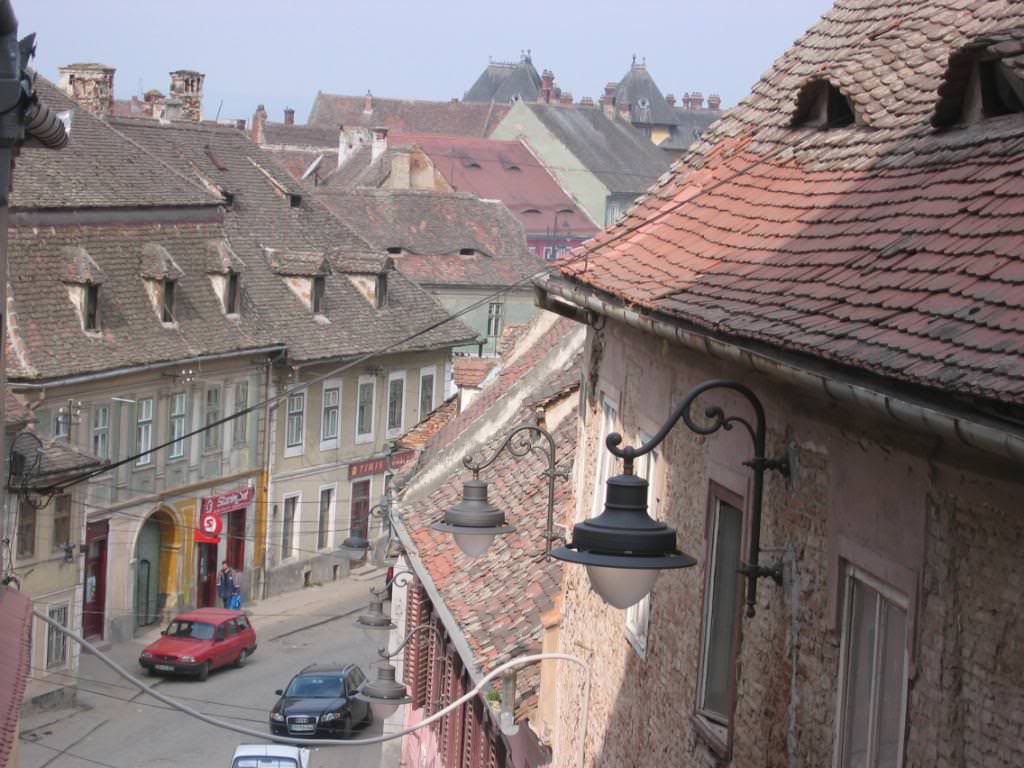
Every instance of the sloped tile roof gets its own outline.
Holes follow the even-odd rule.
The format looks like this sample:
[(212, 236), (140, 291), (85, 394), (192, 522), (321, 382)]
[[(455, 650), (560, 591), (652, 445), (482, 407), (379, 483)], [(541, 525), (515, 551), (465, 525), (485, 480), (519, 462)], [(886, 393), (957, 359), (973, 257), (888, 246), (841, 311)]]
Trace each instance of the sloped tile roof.
[(337, 150), (339, 141), (339, 131), (338, 126), (328, 127), (321, 127), (309, 125), (286, 124), (267, 121), (264, 125), (264, 145), (270, 145), (301, 148), (312, 147)]
[[(523, 228), (499, 201), (482, 200), (470, 194), (411, 190), (358, 189), (346, 192), (321, 189), (317, 196), (341, 219), (379, 250), (401, 249), (402, 253), (393, 255), (396, 268), (411, 279), (423, 285), (511, 285), (543, 269), (543, 262), (528, 253)], [(459, 254), (468, 249), (473, 253)]]
[(416, 425), (395, 441), (397, 447), (419, 450), (424, 449), (433, 436), (457, 416), (458, 397), (452, 396), (424, 418)]
[(677, 120), (669, 138), (657, 145), (660, 149), (677, 150), (686, 150), (717, 120), (724, 114), (722, 110), (700, 109), (686, 109), (677, 107), (675, 109)]
[(623, 119), (610, 120), (600, 108), (574, 105), (526, 104), (544, 125), (571, 153), (613, 193), (637, 194), (644, 191), (670, 168), (671, 159), (639, 131)]
[[(1009, 2), (841, 0), (762, 76), (751, 94), (722, 118), (620, 225), (598, 236), (588, 260), (565, 266), (563, 275), (621, 298), (639, 309), (653, 311), (732, 337), (747, 339), (939, 391), (1020, 404), (1024, 391), (1024, 185), (1024, 121), (1019, 114), (985, 120), (972, 126), (937, 133), (930, 124), (950, 58), (965, 46), (1024, 24), (1024, 6)], [(825, 77), (847, 95), (864, 124), (825, 131), (789, 125), (799, 92), (809, 80)]]
[(658, 125), (674, 125), (677, 121), (677, 113), (667, 101), (644, 64), (634, 64), (620, 81), (615, 92), (616, 109), (622, 105), (628, 105), (631, 122), (635, 124)]
[(535, 101), (540, 93), (541, 78), (527, 55), (517, 62), (493, 62), (488, 65), (464, 96), (464, 102), (494, 102), (500, 104), (509, 104), (514, 100)]
[(476, 388), (482, 384), (490, 372), (499, 362), (497, 358), (456, 357), (453, 362), (453, 381), (456, 386)]
[(19, 737), (18, 730), (21, 706), (30, 670), (32, 651), (31, 641), (32, 619), (32, 602), (30, 597), (11, 587), (0, 587), (0, 646), (5, 650), (0, 656), (0, 765), (9, 765)]
[(471, 136), (488, 136), (508, 111), (509, 105), (484, 103), (468, 103), (455, 100), (447, 102), (393, 99), (372, 97), (372, 110), (365, 112), (365, 97), (317, 93), (307, 124), (316, 128), (337, 130), (339, 126), (372, 128), (382, 126), (399, 131), (452, 134)]

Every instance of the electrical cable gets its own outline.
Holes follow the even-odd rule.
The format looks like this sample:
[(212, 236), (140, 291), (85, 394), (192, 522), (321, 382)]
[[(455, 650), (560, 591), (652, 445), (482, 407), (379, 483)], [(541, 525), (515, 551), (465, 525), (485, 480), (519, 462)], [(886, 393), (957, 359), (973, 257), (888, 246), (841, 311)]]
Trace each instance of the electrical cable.
[(83, 756), (65, 749), (62, 749), (44, 744), (38, 741), (34, 741), (27, 739), (22, 739), (28, 744), (54, 752), (59, 756), (64, 755), (103, 768), (121, 768), (121, 766), (115, 766), (111, 764)]
[[(376, 737), (348, 740), (302, 738), (274, 735), (218, 720), (202, 713), (166, 695), (137, 679), (110, 657), (80, 635), (38, 610), (33, 610), (33, 614), (47, 624), (76, 642), (91, 653), (103, 663), (138, 689), (169, 706), (217, 728), (273, 742), (298, 746), (336, 746), (355, 747), (381, 743), (402, 737), (437, 721), (478, 695), (490, 681), (513, 669), (549, 660), (560, 660), (574, 663), (582, 667), (587, 673), (584, 697), (589, 704), (590, 676), (590, 666), (584, 660), (568, 654), (558, 653), (543, 653), (517, 657), (497, 667), (482, 678), (470, 691), (437, 712), (423, 719), (413, 726), (393, 733)], [(585, 725), (588, 706), (584, 705), (584, 721)]]

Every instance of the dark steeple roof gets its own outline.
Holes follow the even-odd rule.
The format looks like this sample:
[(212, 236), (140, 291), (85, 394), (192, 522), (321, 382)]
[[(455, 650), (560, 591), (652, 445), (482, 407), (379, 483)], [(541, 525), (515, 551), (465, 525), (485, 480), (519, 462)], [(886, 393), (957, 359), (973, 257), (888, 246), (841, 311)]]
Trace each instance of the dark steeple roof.
[(464, 102), (486, 102), (509, 103), (515, 100), (536, 101), (540, 93), (541, 79), (534, 66), (528, 52), (522, 55), (519, 62), (491, 62), (473, 85), (464, 95)]
[(628, 104), (631, 123), (649, 125), (675, 125), (678, 121), (675, 111), (668, 103), (643, 63), (636, 63), (635, 56), (631, 68), (619, 83), (615, 95), (615, 103), (617, 108)]

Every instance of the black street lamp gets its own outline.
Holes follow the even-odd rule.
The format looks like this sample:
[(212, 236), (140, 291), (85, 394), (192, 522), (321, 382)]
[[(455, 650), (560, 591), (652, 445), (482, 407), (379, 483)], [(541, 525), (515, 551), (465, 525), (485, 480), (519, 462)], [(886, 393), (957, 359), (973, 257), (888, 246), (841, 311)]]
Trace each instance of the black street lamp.
[(554, 503), (554, 486), (556, 477), (566, 477), (565, 473), (558, 471), (556, 467), (556, 446), (554, 438), (546, 429), (532, 425), (524, 425), (512, 430), (487, 460), (475, 464), (471, 456), (465, 456), (463, 465), (473, 473), (472, 479), (464, 482), (463, 499), (444, 513), (443, 519), (430, 527), (434, 530), (453, 534), (457, 545), (464, 554), (472, 558), (479, 557), (487, 551), (495, 536), (509, 534), (516, 530), (514, 526), (507, 523), (504, 511), (488, 503), (488, 484), (478, 478), (480, 471), (491, 465), (505, 449), (515, 457), (523, 457), (539, 448), (528, 438), (531, 434), (543, 437), (548, 447), (544, 452), (548, 460), (548, 467), (544, 473), (548, 482), (547, 521), (545, 555), (551, 555), (551, 543), (553, 539)]
[[(618, 608), (625, 608), (637, 602), (650, 592), (660, 570), (694, 566), (697, 560), (677, 550), (675, 529), (651, 518), (647, 513), (648, 481), (633, 474), (634, 459), (648, 453), (661, 443), (680, 418), (692, 432), (709, 436), (720, 429), (729, 430), (737, 423), (745, 428), (753, 441), (754, 457), (743, 463), (754, 471), (751, 505), (752, 520), (749, 559), (739, 570), (748, 577), (747, 616), (754, 616), (758, 578), (768, 576), (781, 585), (783, 569), (779, 563), (767, 567), (759, 564), (764, 471), (773, 469), (788, 477), (789, 465), (787, 457), (772, 459), (766, 458), (766, 430), (763, 406), (755, 394), (743, 384), (730, 380), (710, 380), (695, 387), (677, 407), (655, 435), (640, 447), (620, 446), (623, 437), (617, 433), (610, 434), (605, 441), (609, 451), (623, 460), (623, 473), (607, 480), (605, 509), (601, 515), (575, 525), (571, 543), (550, 553), (557, 559), (585, 565), (593, 588), (605, 601)], [(755, 414), (754, 424), (739, 416), (727, 416), (721, 406), (708, 406), (705, 411), (709, 424), (696, 424), (690, 412), (693, 404), (702, 394), (713, 389), (726, 389), (740, 394), (750, 402)]]
[(388, 662), (379, 666), (376, 681), (364, 683), (353, 697), (359, 700), (369, 703), (374, 714), (377, 718), (382, 719), (389, 717), (396, 712), (399, 706), (410, 703), (414, 700), (407, 695), (406, 686), (396, 681), (396, 668)]
[(363, 631), (365, 637), (370, 641), (375, 643), (389, 635), (397, 627), (383, 611), (383, 602), (375, 593), (373, 598), (368, 602), (367, 609), (359, 615), (353, 625)]
[[(340, 546), (351, 560), (359, 560), (371, 547), (371, 542), (360, 533), (356, 532), (345, 539)], [(391, 528), (390, 505), (391, 500), (389, 496), (385, 496), (380, 503), (370, 508), (367, 513), (367, 521), (375, 517), (385, 519), (388, 524), (388, 536), (390, 537)]]

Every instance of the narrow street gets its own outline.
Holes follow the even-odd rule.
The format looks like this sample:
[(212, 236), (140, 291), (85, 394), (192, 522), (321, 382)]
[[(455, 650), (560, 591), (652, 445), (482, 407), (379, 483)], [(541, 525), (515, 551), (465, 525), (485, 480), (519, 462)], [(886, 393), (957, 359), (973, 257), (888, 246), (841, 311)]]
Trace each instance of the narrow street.
[[(111, 768), (141, 768), (163, 766), (229, 766), (235, 746), (260, 740), (212, 727), (134, 690), (94, 657), (83, 654), (79, 675), (79, 709), (45, 712), (22, 720), (19, 758), (22, 768), (85, 768), (90, 765)], [(356, 614), (364, 607), (371, 586), (377, 586), (383, 580), (348, 581), (285, 595), (254, 605), (250, 610), (260, 646), (243, 669), (227, 668), (212, 673), (207, 682), (173, 678), (139, 678), (148, 683), (157, 682), (160, 691), (208, 715), (263, 732), (267, 731), (268, 712), (276, 700), (275, 689), (283, 688), (300, 668), (314, 662), (357, 662), (368, 675), (376, 652), (369, 647), (361, 631), (351, 626)], [(346, 765), (355, 768), (377, 768), (381, 763), (381, 746), (327, 747), (313, 749), (311, 767)], [(116, 645), (108, 653), (134, 673), (140, 670), (134, 660), (145, 643), (141, 641)], [(365, 735), (380, 735), (382, 724), (374, 722)]]

